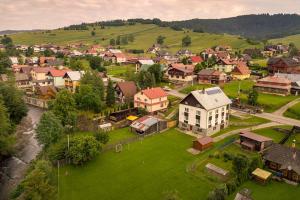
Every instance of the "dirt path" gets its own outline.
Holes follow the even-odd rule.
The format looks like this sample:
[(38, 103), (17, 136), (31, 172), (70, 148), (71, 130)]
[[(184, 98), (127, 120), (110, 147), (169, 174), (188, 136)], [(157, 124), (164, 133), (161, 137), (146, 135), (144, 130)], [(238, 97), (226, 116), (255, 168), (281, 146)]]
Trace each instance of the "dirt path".
[(34, 159), (40, 151), (41, 147), (35, 138), (35, 133), (34, 129), (39, 121), (43, 111), (37, 108), (33, 107), (29, 107), (28, 115), (22, 120), (21, 124), (17, 127), (16, 134), (17, 141), (16, 146), (16, 154), (12, 157), (6, 160), (1, 168), (0, 175), (1, 175), (0, 190), (0, 200), (4, 200), (8, 199), (10, 193), (18, 184), (23, 178), (29, 163)]

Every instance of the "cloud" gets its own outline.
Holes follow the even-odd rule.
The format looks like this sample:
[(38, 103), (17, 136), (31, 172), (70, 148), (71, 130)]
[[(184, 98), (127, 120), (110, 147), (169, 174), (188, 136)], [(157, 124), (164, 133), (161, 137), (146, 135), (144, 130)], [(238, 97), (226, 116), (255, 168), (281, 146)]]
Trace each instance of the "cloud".
[(38, 29), (57, 28), (72, 24), (84, 22), (90, 22), (113, 19), (144, 18), (152, 18), (156, 17), (165, 20), (179, 20), (195, 18), (220, 18), (229, 17), (246, 14), (263, 13), (300, 13), (300, 1), (298, 0), (208, 0), (71, 0), (64, 1), (60, 0), (0, 0), (0, 11), (1, 15), (0, 22), (0, 30), (11, 29)]

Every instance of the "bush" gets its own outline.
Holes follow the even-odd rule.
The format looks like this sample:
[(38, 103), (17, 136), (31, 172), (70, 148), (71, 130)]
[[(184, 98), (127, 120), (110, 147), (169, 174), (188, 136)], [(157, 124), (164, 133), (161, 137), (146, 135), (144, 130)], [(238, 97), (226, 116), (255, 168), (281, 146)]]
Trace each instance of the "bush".
[(234, 193), (237, 187), (236, 183), (233, 179), (231, 182), (230, 180), (227, 184), (226, 182), (227, 192), (228, 190), (228, 195), (230, 195)]
[(95, 139), (99, 142), (103, 144), (105, 144), (109, 141), (109, 137), (108, 133), (101, 131), (97, 131), (99, 132), (95, 132), (94, 135)]

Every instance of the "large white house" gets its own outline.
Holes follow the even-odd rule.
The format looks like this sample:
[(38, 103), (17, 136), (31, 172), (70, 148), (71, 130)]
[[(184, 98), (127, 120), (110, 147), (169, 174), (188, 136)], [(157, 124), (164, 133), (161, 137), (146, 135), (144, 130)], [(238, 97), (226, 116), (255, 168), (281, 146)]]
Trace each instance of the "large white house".
[(215, 87), (207, 89), (193, 91), (188, 95), (180, 102), (179, 109), (179, 128), (186, 130), (191, 131), (195, 133), (206, 135), (211, 135), (229, 125), (229, 114), (231, 101), (224, 93), (219, 87)]

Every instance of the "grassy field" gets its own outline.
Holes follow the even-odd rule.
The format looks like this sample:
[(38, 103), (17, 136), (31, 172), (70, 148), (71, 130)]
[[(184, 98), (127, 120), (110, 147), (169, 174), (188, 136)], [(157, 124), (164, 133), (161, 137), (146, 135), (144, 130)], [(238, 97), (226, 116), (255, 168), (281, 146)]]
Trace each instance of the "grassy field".
[(298, 47), (300, 47), (300, 34), (296, 34), (298, 35), (293, 35), (281, 38), (278, 38), (270, 40), (269, 41), (274, 44), (281, 43), (288, 45), (288, 44), (293, 43)]
[(114, 144), (118, 142), (119, 141), (126, 139), (131, 138), (136, 136), (136, 134), (132, 133), (131, 131), (130, 133), (129, 127), (124, 128), (118, 129), (117, 129), (109, 132), (109, 140), (108, 144)]
[(126, 73), (128, 69), (133, 69), (131, 70), (135, 69), (135, 66), (131, 65), (122, 65), (120, 66), (114, 65), (110, 66), (106, 66), (108, 75), (111, 75), (115, 77), (124, 78)]
[(10, 35), (16, 44), (30, 44), (28, 45), (50, 43), (54, 44), (65, 45), (72, 43), (82, 43), (89, 44), (98, 43), (104, 45), (108, 45), (111, 38), (115, 38), (119, 35), (133, 34), (135, 37), (135, 41), (126, 45), (120, 48), (133, 49), (142, 49), (146, 50), (156, 42), (157, 36), (162, 35), (166, 37), (165, 44), (170, 47), (170, 51), (174, 52), (181, 48), (181, 39), (187, 34), (191, 36), (192, 40), (192, 45), (188, 48), (195, 52), (199, 52), (204, 49), (210, 47), (217, 45), (229, 45), (236, 49), (242, 49), (256, 47), (246, 42), (246, 40), (232, 35), (220, 34), (196, 33), (192, 32), (176, 31), (166, 27), (159, 27), (155, 25), (145, 24), (138, 24), (136, 25), (131, 25), (116, 27), (107, 27), (104, 29), (96, 28), (96, 37), (91, 37), (91, 30), (81, 31), (76, 31), (52, 30), (51, 33), (46, 33), (45, 31), (39, 32), (17, 33), (19, 34)]
[(289, 108), (284, 114), (285, 117), (287, 117), (300, 120), (300, 103), (297, 104)]
[(234, 116), (230, 116), (230, 124), (227, 128), (223, 129), (212, 136), (215, 137), (216, 137), (223, 134), (234, 130), (241, 129), (245, 128), (262, 124), (269, 122), (269, 120), (249, 115), (246, 119), (242, 119)]
[[(68, 166), (60, 168), (60, 180), (59, 185), (60, 189), (59, 198), (62, 199), (111, 199), (146, 199), (165, 199), (170, 194), (176, 193), (180, 199), (205, 199), (209, 191), (222, 182), (222, 181), (202, 169), (206, 162), (210, 162), (230, 170), (232, 169), (230, 163), (224, 163), (222, 159), (209, 158), (209, 155), (218, 151), (219, 147), (229, 140), (230, 138), (214, 145), (214, 147), (196, 156), (189, 153), (186, 150), (191, 147), (193, 138), (187, 135), (180, 133), (174, 129), (171, 129), (165, 133), (149, 137), (124, 147), (122, 153), (116, 153), (112, 151), (103, 153), (94, 160), (80, 167)], [(228, 151), (232, 153), (240, 153), (240, 148), (230, 145), (221, 151)]]
[(268, 59), (254, 59), (250, 62), (253, 64), (257, 64), (262, 67), (267, 67), (267, 63)]
[[(256, 200), (273, 200), (278, 199), (291, 200), (298, 199), (300, 194), (300, 190), (298, 185), (298, 187), (290, 185), (285, 183), (281, 183), (273, 181), (265, 185), (259, 184), (254, 181), (249, 181), (245, 183), (238, 189), (239, 191), (245, 188), (250, 189), (252, 192), (252, 198)], [(236, 194), (232, 195), (227, 199), (232, 200), (233, 200), (235, 196), (235, 195)]]
[[(270, 128), (266, 128), (252, 131), (260, 135), (271, 138), (276, 143), (278, 143), (284, 138), (285, 134), (277, 131), (273, 129), (276, 127), (268, 127)], [(284, 126), (278, 126), (278, 128), (285, 128), (290, 129), (290, 127)]]
[[(297, 98), (296, 96), (282, 96), (269, 94), (259, 93), (258, 102), (258, 104), (262, 106), (265, 110), (267, 112), (272, 112), (276, 110), (291, 101)], [(233, 81), (229, 83), (227, 83), (222, 87), (223, 91), (227, 94), (229, 98), (236, 98), (238, 95), (239, 85), (239, 81)], [(250, 80), (242, 80), (244, 81), (240, 81), (240, 90), (241, 88), (240, 98), (243, 102), (247, 101), (247, 96), (248, 91), (252, 89), (254, 82)], [(212, 87), (214, 85), (204, 84), (198, 84), (193, 86), (189, 86), (179, 91), (186, 94), (194, 90), (206, 88), (208, 87)]]

